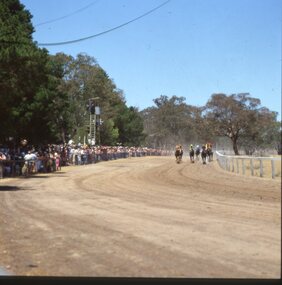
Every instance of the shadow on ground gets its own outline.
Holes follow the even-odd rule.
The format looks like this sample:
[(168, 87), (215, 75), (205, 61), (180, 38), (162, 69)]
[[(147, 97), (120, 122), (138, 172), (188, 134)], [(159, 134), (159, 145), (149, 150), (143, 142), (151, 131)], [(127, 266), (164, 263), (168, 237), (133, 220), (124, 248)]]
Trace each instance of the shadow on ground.
[(42, 178), (48, 178), (51, 176), (49, 175), (41, 175), (35, 174), (37, 175), (23, 176), (19, 177), (22, 179), (27, 179)]
[(15, 191), (24, 190), (24, 189), (20, 187), (14, 186), (0, 185), (0, 191)]

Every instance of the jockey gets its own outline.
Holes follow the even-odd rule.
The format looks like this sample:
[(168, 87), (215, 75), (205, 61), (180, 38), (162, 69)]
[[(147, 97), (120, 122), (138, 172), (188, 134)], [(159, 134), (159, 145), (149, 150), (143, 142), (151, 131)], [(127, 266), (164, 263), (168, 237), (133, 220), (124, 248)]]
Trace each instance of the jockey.
[(211, 143), (207, 143), (206, 145), (206, 149), (212, 149), (212, 144)]
[(179, 147), (180, 151), (180, 155), (182, 159), (183, 153), (183, 149), (181, 144)]
[(175, 156), (179, 156), (180, 154), (180, 156), (184, 154), (183, 153), (182, 146), (180, 145), (176, 145), (175, 150)]
[(200, 147), (198, 144), (196, 147), (196, 159), (199, 160), (200, 151)]
[(206, 146), (207, 145), (202, 145), (201, 155), (203, 164), (206, 164), (207, 151)]
[(208, 160), (211, 161), (213, 160), (213, 156), (212, 145), (213, 144), (209, 143), (208, 142), (206, 150), (207, 152)]
[(193, 143), (192, 145), (191, 143), (189, 153), (191, 163), (192, 162), (194, 162), (194, 154)]
[(175, 152), (176, 161), (179, 163), (182, 159), (183, 153), (182, 145), (176, 145)]

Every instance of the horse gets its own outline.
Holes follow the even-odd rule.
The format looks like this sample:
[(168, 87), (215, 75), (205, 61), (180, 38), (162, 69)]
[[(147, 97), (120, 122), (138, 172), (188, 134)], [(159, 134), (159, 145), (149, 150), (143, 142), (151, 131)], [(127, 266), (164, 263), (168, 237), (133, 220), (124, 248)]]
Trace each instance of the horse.
[(207, 149), (206, 151), (205, 147), (203, 147), (201, 152), (201, 156), (203, 164), (206, 164), (207, 153)]
[(201, 149), (197, 147), (196, 150), (195, 155), (196, 153), (196, 160), (199, 161), (200, 150)]
[(182, 161), (183, 149), (182, 151), (181, 147), (176, 147), (175, 154), (176, 159), (176, 163), (180, 164), (179, 163)]
[(208, 160), (209, 162), (213, 160), (213, 152), (211, 147), (209, 147), (207, 148), (207, 152)]
[(189, 154), (190, 158), (190, 162), (193, 163), (194, 163), (194, 150), (195, 149), (191, 148)]

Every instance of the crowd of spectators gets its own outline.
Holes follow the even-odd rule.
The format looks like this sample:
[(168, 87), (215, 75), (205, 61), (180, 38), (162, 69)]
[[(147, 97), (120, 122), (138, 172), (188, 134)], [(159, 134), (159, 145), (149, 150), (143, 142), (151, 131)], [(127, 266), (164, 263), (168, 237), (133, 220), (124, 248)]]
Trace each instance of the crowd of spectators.
[(4, 147), (0, 149), (0, 178), (6, 177), (17, 176), (28, 174), (41, 172), (45, 173), (60, 170), (62, 166), (77, 165), (82, 165), (96, 163), (101, 161), (105, 161), (131, 157), (154, 156), (161, 156), (170, 154), (168, 151), (143, 147), (110, 146), (92, 146), (80, 144), (81, 143), (75, 144), (73, 142), (66, 144), (58, 144), (60, 145), (51, 144), (44, 146), (38, 146), (38, 147), (26, 145), (18, 148), (9, 149)]

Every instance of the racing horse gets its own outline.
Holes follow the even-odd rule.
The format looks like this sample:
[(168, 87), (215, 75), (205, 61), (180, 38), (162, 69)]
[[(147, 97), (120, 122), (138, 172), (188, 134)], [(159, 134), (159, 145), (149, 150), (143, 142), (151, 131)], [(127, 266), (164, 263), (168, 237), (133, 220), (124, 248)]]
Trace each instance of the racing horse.
[(181, 145), (177, 145), (176, 148), (175, 153), (176, 163), (180, 164), (179, 163), (182, 161), (183, 152), (182, 147)]
[(213, 152), (211, 147), (207, 147), (207, 151), (206, 149), (208, 161), (211, 162), (213, 159)]
[(197, 145), (195, 153), (196, 155), (196, 161), (199, 161), (200, 149), (199, 145)]
[(213, 156), (212, 145), (211, 143), (207, 143), (206, 146), (207, 156), (208, 162), (212, 161), (213, 160)]
[(207, 154), (206, 146), (204, 144), (202, 147), (201, 153), (202, 163), (205, 164), (206, 164)]
[(193, 145), (190, 145), (190, 149), (189, 154), (190, 158), (190, 162), (192, 163), (196, 162), (194, 161), (194, 157), (195, 151), (194, 153)]

